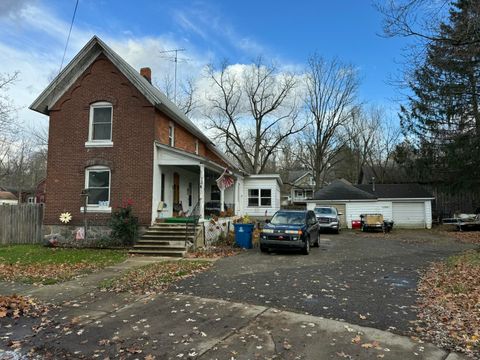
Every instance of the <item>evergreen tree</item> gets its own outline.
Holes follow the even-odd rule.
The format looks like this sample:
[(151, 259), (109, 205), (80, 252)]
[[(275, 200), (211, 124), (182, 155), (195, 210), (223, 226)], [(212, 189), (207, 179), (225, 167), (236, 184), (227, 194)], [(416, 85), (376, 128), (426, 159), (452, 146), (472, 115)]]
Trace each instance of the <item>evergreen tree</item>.
[(478, 44), (480, 40), (480, 2), (476, 0), (457, 0), (451, 7), (448, 21), (441, 23), (438, 32), (438, 38), (427, 45), (425, 58), (421, 65), (417, 67), (410, 78), (409, 85), (413, 95), (409, 97), (407, 105), (401, 108), (401, 124), (405, 134), (416, 141), (416, 152), (415, 163), (426, 168), (416, 170), (416, 174), (422, 174), (424, 180), (448, 185), (455, 189), (478, 189), (480, 182), (480, 50)]

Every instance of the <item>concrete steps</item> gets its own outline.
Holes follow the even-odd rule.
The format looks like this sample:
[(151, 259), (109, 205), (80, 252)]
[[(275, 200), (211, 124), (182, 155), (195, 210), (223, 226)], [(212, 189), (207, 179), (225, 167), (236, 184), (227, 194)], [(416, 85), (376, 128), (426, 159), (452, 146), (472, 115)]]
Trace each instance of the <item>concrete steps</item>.
[(187, 251), (186, 242), (192, 242), (194, 241), (197, 228), (192, 226), (191, 224), (167, 223), (156, 223), (149, 228), (136, 243), (129, 253), (134, 254), (154, 256), (183, 257)]

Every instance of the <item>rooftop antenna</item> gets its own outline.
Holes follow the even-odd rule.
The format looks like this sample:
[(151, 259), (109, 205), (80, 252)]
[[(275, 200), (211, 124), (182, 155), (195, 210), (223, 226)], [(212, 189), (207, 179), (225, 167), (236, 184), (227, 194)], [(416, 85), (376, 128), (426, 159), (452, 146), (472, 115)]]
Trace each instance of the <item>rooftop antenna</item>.
[[(174, 49), (161, 51), (158, 53), (163, 54), (175, 53), (174, 54), (174, 56), (172, 60), (174, 61), (174, 101), (176, 104), (177, 92), (177, 72), (178, 56), (178, 52), (186, 51), (186, 49), (182, 48), (177, 48), (179, 49)], [(182, 60), (186, 60), (184, 59), (179, 59)]]

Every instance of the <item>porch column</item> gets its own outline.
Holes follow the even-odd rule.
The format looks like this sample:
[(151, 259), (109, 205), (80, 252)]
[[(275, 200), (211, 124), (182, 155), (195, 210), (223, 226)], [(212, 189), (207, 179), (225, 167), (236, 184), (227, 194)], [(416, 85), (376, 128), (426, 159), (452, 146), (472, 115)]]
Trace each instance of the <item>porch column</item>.
[(235, 179), (234, 188), (234, 202), (235, 210), (234, 215), (238, 215), (239, 213), (240, 208), (239, 201), (239, 186), (238, 179)]
[(224, 193), (225, 189), (223, 188), (221, 188), (220, 191), (220, 211), (223, 212), (225, 211), (224, 200)]
[(200, 219), (204, 219), (205, 192), (205, 169), (204, 164), (200, 164), (199, 167), (200, 171), (199, 180), (199, 211)]

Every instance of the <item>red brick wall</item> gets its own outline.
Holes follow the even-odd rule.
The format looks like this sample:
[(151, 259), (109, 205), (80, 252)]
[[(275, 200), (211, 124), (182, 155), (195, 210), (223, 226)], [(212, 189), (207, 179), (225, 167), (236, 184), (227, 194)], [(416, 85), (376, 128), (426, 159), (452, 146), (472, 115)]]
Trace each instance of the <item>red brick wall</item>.
[[(175, 147), (195, 154), (195, 141), (197, 138), (186, 129), (174, 122)], [(166, 116), (158, 111), (157, 112), (155, 127), (155, 134), (156, 138), (160, 143), (168, 145), (169, 141), (168, 139), (170, 119)], [(207, 147), (204, 142), (199, 140), (199, 155), (207, 158), (224, 166), (227, 166), (224, 161), (211, 151)]]
[[(48, 225), (60, 224), (58, 218), (61, 212), (67, 211), (74, 215), (71, 224), (80, 225), (84, 219), (79, 210), (83, 204), (80, 194), (85, 184), (85, 166), (97, 162), (111, 166), (111, 188), (110, 203), (113, 208), (124, 199), (132, 198), (134, 202), (134, 212), (139, 218), (140, 224), (150, 224), (151, 216), (154, 126), (155, 109), (106, 57), (102, 56), (96, 60), (57, 103), (50, 113), (49, 142), (46, 188), (47, 192), (44, 223)], [(90, 103), (105, 101), (113, 103), (113, 124), (112, 134), (113, 148), (90, 148), (84, 147), (88, 137)], [(104, 215), (88, 215), (96, 218), (101, 223), (110, 217), (109, 213)]]

